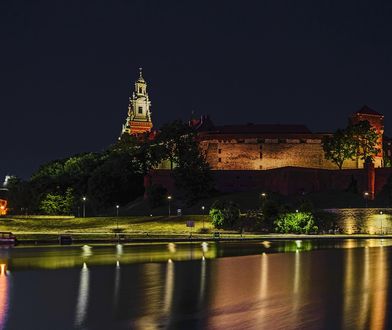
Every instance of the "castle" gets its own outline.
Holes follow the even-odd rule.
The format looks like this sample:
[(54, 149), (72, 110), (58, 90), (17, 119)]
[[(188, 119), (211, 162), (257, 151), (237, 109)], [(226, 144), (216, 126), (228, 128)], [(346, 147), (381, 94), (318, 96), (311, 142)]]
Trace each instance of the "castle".
[[(265, 174), (272, 170), (294, 168), (303, 172), (331, 170), (337, 175), (337, 166), (325, 158), (322, 143), (324, 136), (329, 136), (333, 133), (319, 133), (311, 132), (305, 125), (259, 124), (231, 125), (215, 126), (208, 116), (203, 116), (199, 119), (190, 120), (190, 125), (194, 126), (198, 132), (198, 138), (201, 149), (204, 153), (219, 187), (226, 191), (235, 190), (242, 190), (258, 184), (268, 185), (266, 178), (271, 174)], [(140, 68), (140, 74), (135, 84), (135, 90), (130, 98), (127, 119), (121, 133), (136, 134), (152, 131), (152, 122), (150, 108), (151, 104), (147, 91), (147, 85)], [(367, 120), (376, 131), (379, 137), (377, 148), (379, 152), (374, 158), (374, 168), (384, 168), (383, 150), (384, 116), (367, 106), (363, 106), (348, 119), (354, 124), (358, 122)], [(162, 162), (152, 173), (150, 183), (163, 182), (165, 186), (170, 187), (170, 165), (166, 162)], [(358, 156), (355, 160), (346, 160), (343, 165), (344, 170), (364, 169), (364, 161)], [(321, 189), (317, 188), (318, 184), (312, 184), (304, 190)], [(364, 190), (372, 189), (363, 179)], [(343, 184), (349, 184), (345, 178)], [(277, 190), (272, 185), (271, 190)], [(290, 185), (287, 181), (284, 185)]]

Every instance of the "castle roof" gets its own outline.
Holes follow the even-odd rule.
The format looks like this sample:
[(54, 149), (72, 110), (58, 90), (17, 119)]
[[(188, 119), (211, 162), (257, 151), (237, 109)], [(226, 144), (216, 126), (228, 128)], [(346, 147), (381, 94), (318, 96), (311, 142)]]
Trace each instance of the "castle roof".
[(354, 113), (357, 114), (364, 114), (369, 115), (382, 116), (384, 116), (373, 109), (369, 107), (366, 105), (365, 105), (358, 111)]
[(249, 123), (245, 125), (230, 125), (216, 126), (213, 133), (224, 134), (256, 134), (277, 133), (286, 134), (284, 133), (291, 134), (308, 134), (312, 132), (304, 125), (297, 125), (275, 124), (257, 124)]

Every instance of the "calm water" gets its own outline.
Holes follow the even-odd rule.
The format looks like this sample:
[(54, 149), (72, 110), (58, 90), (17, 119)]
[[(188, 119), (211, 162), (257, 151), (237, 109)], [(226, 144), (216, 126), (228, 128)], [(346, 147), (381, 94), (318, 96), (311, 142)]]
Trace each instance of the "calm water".
[(9, 329), (341, 329), (392, 329), (392, 321), (392, 286), (388, 284), (392, 278), (392, 240), (356, 240), (329, 241), (276, 241), (251, 243), (163, 244), (113, 246), (20, 247), (0, 250), (1, 271), (0, 280), (0, 328)]

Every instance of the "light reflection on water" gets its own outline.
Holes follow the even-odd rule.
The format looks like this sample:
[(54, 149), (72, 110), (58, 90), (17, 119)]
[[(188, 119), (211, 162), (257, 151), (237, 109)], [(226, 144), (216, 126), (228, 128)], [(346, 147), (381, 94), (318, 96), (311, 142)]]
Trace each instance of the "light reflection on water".
[[(188, 244), (175, 244), (175, 251), (166, 244), (161, 244), (162, 262), (156, 262), (157, 246), (149, 245), (135, 249), (145, 257), (145, 262), (140, 262), (142, 256), (138, 256), (136, 264), (129, 255), (134, 247), (126, 245), (121, 247), (122, 253), (118, 254), (118, 246), (92, 247), (93, 254), (86, 258), (78, 247), (59, 248), (57, 258), (80, 258), (81, 262), (58, 262), (55, 266), (74, 264), (78, 267), (58, 267), (54, 271), (39, 259), (54, 255), (53, 248), (38, 248), (36, 252), (41, 256), (36, 260), (29, 249), (15, 249), (2, 256), (2, 261), (13, 271), (11, 287), (5, 269), (0, 276), (0, 328), (11, 329), (52, 329), (54, 320), (58, 321), (56, 329), (222, 329), (315, 329), (387, 329), (392, 327), (392, 320), (388, 313), (392, 300), (392, 292), (389, 280), (392, 263), (392, 240), (375, 240), (311, 241), (279, 241), (244, 243), (209, 243), (208, 247), (200, 243)], [(28, 268), (20, 266), (20, 260), (33, 259)], [(26, 313), (26, 299), (31, 299), (36, 303), (28, 304), (30, 311)], [(210, 251), (228, 257), (214, 259)], [(191, 258), (186, 262), (180, 262), (184, 256)], [(55, 293), (59, 299), (54, 301), (51, 296)], [(293, 253), (279, 253), (279, 251), (290, 251)]]

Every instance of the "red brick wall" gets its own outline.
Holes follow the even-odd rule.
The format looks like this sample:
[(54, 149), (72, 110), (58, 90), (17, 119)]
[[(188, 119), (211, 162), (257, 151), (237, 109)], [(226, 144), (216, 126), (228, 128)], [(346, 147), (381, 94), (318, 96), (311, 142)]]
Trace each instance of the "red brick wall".
[[(215, 182), (216, 189), (223, 192), (230, 192), (251, 190), (256, 189), (280, 193), (286, 195), (297, 194), (303, 192), (314, 192), (330, 190), (346, 190), (350, 183), (353, 176), (357, 183), (359, 191), (367, 191), (368, 187), (368, 179), (366, 169), (331, 170), (321, 169), (313, 169), (293, 167), (280, 168), (262, 171), (242, 170), (236, 170), (212, 171)], [(170, 193), (175, 193), (175, 188), (173, 179), (169, 170), (154, 170), (150, 172), (151, 184), (161, 184), (167, 188)], [(375, 193), (380, 192), (392, 173), (392, 168), (375, 168)]]

